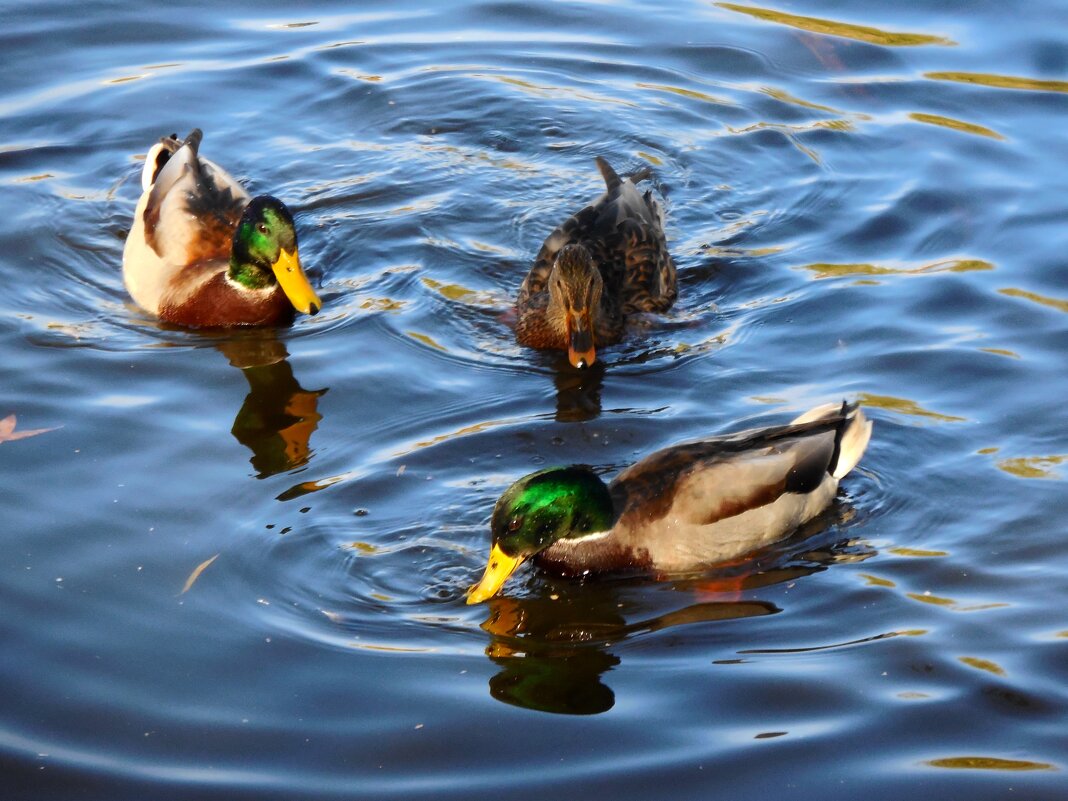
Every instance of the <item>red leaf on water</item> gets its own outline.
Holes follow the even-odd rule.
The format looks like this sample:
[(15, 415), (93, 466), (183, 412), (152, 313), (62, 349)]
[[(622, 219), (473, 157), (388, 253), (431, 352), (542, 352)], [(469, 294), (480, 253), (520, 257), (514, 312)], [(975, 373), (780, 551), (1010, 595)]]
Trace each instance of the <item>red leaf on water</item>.
[(22, 439), (34, 436), (54, 430), (56, 428), (44, 428), (15, 432), (17, 419), (15, 414), (12, 414), (0, 421), (0, 443)]

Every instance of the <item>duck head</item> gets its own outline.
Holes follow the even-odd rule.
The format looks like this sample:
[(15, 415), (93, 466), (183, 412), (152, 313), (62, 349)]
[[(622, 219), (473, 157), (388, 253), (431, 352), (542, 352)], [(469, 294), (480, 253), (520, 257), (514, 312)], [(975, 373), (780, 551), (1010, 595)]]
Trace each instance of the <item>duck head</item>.
[(549, 315), (556, 319), (557, 328), (565, 330), (569, 362), (576, 368), (585, 369), (594, 363), (596, 356), (594, 329), (595, 315), (599, 310), (603, 286), (603, 279), (586, 246), (572, 243), (565, 246), (558, 252), (548, 279), (548, 285), (550, 297)]
[(294, 308), (302, 313), (316, 315), (323, 304), (307, 279), (300, 262), (293, 218), (285, 204), (273, 197), (264, 195), (253, 198), (245, 209), (234, 233), (229, 274), (230, 279), (250, 289), (263, 289), (276, 284), (280, 286)]
[(574, 539), (609, 530), (612, 525), (612, 501), (605, 483), (588, 467), (572, 466), (545, 469), (528, 475), (512, 484), (497, 502), (491, 520), (492, 547), (483, 578), (468, 591), (467, 604), (479, 603), (495, 595), (519, 565), (560, 540)]

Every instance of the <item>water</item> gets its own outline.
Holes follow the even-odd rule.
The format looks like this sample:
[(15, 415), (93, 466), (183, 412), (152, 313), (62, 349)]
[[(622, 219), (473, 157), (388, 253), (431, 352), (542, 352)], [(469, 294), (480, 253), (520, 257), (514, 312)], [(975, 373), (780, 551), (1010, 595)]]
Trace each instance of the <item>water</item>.
[[(1068, 711), (1065, 379), (1068, 15), (1060, 3), (838, 4), (817, 0), (762, 9), (709, 3), (441, 4), (217, 4), (4, 3), (0, 108), (0, 416), (37, 435), (0, 443), (4, 549), (0, 572), (0, 782), (11, 799), (279, 799), (573, 797), (591, 790), (621, 798), (684, 797), (1063, 798), (1068, 757), (1062, 724)], [(508, 482), (543, 464), (582, 462), (615, 469), (676, 440), (786, 420), (812, 404), (859, 396), (876, 424), (872, 447), (826, 517), (747, 566), (676, 583), (634, 579), (577, 584), (525, 571), (490, 605), (466, 607), (462, 593), (483, 568), (490, 508)], [(285, 331), (213, 336), (161, 327), (129, 304), (121, 284), (121, 248), (139, 190), (140, 156), (159, 135), (203, 127), (205, 152), (252, 186), (289, 201), (325, 310)], [(513, 343), (507, 311), (526, 267), (550, 228), (598, 193), (595, 154), (628, 170), (651, 164), (680, 273), (680, 302), (665, 318), (642, 324), (587, 375)]]

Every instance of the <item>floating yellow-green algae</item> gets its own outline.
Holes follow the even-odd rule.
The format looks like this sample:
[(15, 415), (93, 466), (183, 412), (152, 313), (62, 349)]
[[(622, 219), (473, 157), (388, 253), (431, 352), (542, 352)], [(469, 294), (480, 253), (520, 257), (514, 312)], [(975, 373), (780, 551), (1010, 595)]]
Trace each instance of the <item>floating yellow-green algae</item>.
[(407, 331), (405, 334), (423, 344), (441, 351), (447, 352), (447, 348), (446, 348), (435, 340), (429, 335), (414, 331)]
[(1004, 141), (1004, 136), (993, 130), (976, 124), (938, 115), (929, 114), (916, 112), (909, 114), (910, 119), (919, 122), (943, 127), (962, 132), (991, 138)]
[(638, 88), (669, 93), (703, 102), (719, 105), (734, 105), (728, 101), (699, 91), (666, 85), (638, 82), (634, 85)]
[(921, 34), (883, 31), (877, 28), (812, 17), (789, 14), (775, 10), (729, 3), (715, 3), (718, 7), (752, 16), (756, 18), (784, 25), (814, 33), (842, 37), (877, 45), (895, 47), (929, 45), (938, 45), (947, 46), (956, 45), (953, 41), (943, 37)]
[(1020, 298), (1064, 312), (1068, 312), (1068, 301), (1041, 295), (1037, 293), (1032, 292), (1015, 288), (1003, 288), (998, 290), (999, 293), (1010, 297)]
[(897, 547), (889, 550), (890, 553), (900, 556), (920, 558), (926, 558), (943, 557), (948, 555), (947, 551), (917, 549), (913, 548)]
[(929, 72), (924, 75), (926, 79), (967, 83), (996, 88), (1035, 91), (1068, 93), (1068, 81), (1055, 81), (1013, 76), (1005, 76), (993, 74), (960, 72)]
[(944, 422), (965, 422), (967, 418), (942, 414), (922, 407), (912, 400), (887, 396), (862, 393), (857, 399), (862, 406), (866, 406), (883, 409), (905, 415), (931, 418)]
[(988, 261), (977, 259), (953, 259), (929, 263), (916, 267), (899, 267), (867, 263), (814, 263), (800, 266), (801, 268), (816, 274), (816, 278), (822, 278), (867, 275), (916, 275), (949, 272), (953, 273), (993, 270), (996, 266)]
[(1059, 455), (1009, 458), (997, 461), (997, 466), (1000, 470), (1020, 478), (1055, 480), (1061, 478), (1060, 473), (1055, 470), (1051, 469), (1068, 461), (1068, 453)]
[(988, 672), (994, 675), (1001, 676), (1007, 676), (1006, 671), (999, 665), (993, 661), (974, 657), (966, 657), (960, 657), (961, 662), (971, 667)]

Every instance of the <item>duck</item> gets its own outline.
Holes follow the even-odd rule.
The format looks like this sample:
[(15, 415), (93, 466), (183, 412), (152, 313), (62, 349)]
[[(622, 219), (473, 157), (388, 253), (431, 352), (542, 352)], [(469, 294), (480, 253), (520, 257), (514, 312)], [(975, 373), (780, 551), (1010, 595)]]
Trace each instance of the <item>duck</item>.
[(142, 191), (123, 251), (123, 277), (127, 291), (138, 305), (161, 321), (187, 327), (277, 326), (292, 323), (295, 311), (314, 316), (323, 305), (305, 274), (299, 257), (295, 226), (291, 212), (281, 200), (269, 195), (251, 196), (226, 170), (198, 154), (203, 135), (199, 128), (180, 141), (175, 134), (163, 138), (147, 153), (141, 177)]
[(676, 268), (667, 246), (662, 210), (648, 189), (643, 195), (636, 184), (653, 176), (648, 166), (622, 179), (605, 158), (598, 156), (595, 161), (607, 188), (601, 197), (564, 221), (547, 236), (519, 290), (516, 302), (516, 338), (521, 345), (542, 349), (566, 350), (571, 365), (582, 370), (595, 363), (598, 347), (619, 343), (623, 336), (627, 316), (636, 313), (663, 313), (673, 305), (677, 297)]
[(607, 484), (590, 466), (576, 465), (543, 469), (517, 480), (500, 497), (491, 516), (491, 549), (482, 579), (467, 591), (467, 604), (482, 603), (495, 595), (520, 565), (530, 559), (541, 568), (564, 577), (632, 573), (662, 577), (683, 574), (734, 561), (783, 538), (824, 511), (834, 499), (840, 480), (858, 464), (870, 440), (872, 425), (856, 403), (821, 404), (784, 425), (756, 429), (670, 446), (645, 457), (621, 472)]

